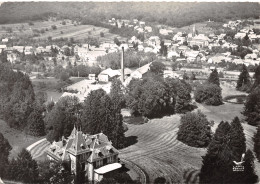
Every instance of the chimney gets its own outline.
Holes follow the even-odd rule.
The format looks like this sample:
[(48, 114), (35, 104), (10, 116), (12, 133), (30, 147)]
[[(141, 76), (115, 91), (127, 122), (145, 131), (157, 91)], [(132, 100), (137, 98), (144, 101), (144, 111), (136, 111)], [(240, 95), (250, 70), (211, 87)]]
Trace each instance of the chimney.
[(123, 84), (124, 80), (124, 48), (122, 45), (122, 49), (121, 60), (121, 81)]

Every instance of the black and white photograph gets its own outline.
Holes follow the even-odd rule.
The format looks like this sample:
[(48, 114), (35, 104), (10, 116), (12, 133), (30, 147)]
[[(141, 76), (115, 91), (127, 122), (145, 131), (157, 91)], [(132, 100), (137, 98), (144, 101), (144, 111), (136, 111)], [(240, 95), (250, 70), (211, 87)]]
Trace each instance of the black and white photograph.
[(229, 2), (179, 1), (57, 1), (21, 1), (0, 1), (0, 184), (260, 184), (260, 1)]

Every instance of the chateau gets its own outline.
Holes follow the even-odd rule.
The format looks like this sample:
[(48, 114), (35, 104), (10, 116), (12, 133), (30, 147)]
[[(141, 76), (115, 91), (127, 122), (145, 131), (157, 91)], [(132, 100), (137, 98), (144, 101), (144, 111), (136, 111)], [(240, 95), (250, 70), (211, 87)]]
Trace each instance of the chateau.
[(54, 141), (46, 151), (48, 158), (52, 160), (66, 162), (70, 164), (71, 171), (75, 176), (84, 175), (87, 180), (91, 181), (101, 181), (104, 174), (117, 169), (122, 166), (118, 161), (118, 156), (119, 152), (112, 145), (111, 141), (108, 140), (107, 136), (102, 133), (97, 134), (93, 135), (84, 134), (75, 128), (72, 131), (70, 136), (66, 139), (63, 137), (61, 141), (57, 142)]

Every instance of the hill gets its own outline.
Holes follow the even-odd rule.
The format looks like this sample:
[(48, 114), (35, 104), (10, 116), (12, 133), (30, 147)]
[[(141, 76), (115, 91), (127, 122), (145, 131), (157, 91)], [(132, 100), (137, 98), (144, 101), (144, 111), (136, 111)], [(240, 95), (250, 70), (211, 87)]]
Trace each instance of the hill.
[(178, 2), (5, 2), (0, 7), (0, 24), (23, 22), (35, 20), (45, 20), (50, 16), (55, 16), (59, 18), (68, 18), (78, 20), (88, 19), (98, 21), (103, 21), (112, 17), (128, 19), (136, 18), (140, 20), (151, 22), (156, 22), (161, 24), (165, 24), (176, 27), (180, 27), (192, 24), (192, 23), (204, 21), (210, 19), (216, 21), (223, 21), (229, 19), (258, 18), (260, 14), (259, 10), (260, 6), (260, 3), (242, 2), (238, 2), (216, 3), (202, 2), (198, 3), (194, 2), (184, 2), (186, 3)]

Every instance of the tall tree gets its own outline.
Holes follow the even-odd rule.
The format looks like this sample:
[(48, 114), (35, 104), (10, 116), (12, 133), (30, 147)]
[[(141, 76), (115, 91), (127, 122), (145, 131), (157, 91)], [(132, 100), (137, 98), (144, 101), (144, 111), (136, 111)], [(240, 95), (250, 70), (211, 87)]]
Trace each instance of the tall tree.
[(260, 88), (257, 88), (252, 91), (251, 92), (247, 97), (244, 107), (244, 111), (241, 113), (246, 117), (245, 120), (251, 125), (256, 126), (260, 124)]
[(260, 83), (260, 65), (258, 65), (255, 71), (254, 77), (255, 79), (254, 83), (251, 89), (251, 91), (252, 91), (258, 87)]
[(101, 100), (106, 94), (106, 93), (103, 89), (99, 89), (97, 90), (91, 91), (87, 98), (86, 99), (83, 105), (82, 115), (81, 119), (82, 125), (82, 131), (87, 133), (92, 134), (100, 133), (102, 129), (102, 124), (104, 119), (104, 115), (106, 115), (103, 104), (102, 105)]
[(256, 155), (256, 157), (260, 163), (260, 126), (258, 126), (256, 134), (255, 134), (253, 139), (254, 141), (254, 151)]
[(211, 83), (215, 84), (219, 86), (220, 86), (219, 78), (218, 73), (216, 69), (214, 69), (210, 75), (208, 79), (208, 82)]
[(245, 152), (244, 165), (244, 171), (243, 176), (241, 180), (238, 182), (243, 183), (252, 184), (257, 183), (258, 179), (258, 177), (255, 172), (254, 159), (255, 159), (252, 151), (251, 150), (247, 150), (246, 154)]
[(241, 72), (238, 79), (236, 89), (241, 90), (247, 90), (249, 89), (251, 84), (250, 83), (250, 77), (246, 66), (243, 63), (242, 67)]
[(50, 112), (46, 114), (45, 121), (46, 131), (47, 135), (47, 139), (52, 142), (53, 140), (58, 141), (63, 136), (67, 137), (68, 136), (69, 136), (72, 130), (75, 123), (77, 123), (77, 118), (79, 111), (80, 107), (79, 100), (77, 97), (63, 97), (58, 101)]
[(191, 110), (190, 108), (191, 96), (191, 87), (184, 81), (179, 81), (177, 86), (176, 101), (175, 108), (175, 112), (180, 113), (184, 113)]
[(12, 148), (7, 139), (6, 140), (2, 134), (1, 132), (0, 134), (0, 151), (1, 149), (0, 156), (0, 177), (3, 177), (5, 173), (5, 169), (8, 164), (8, 158), (9, 154), (12, 149)]
[(111, 110), (112, 110), (111, 115), (111, 123), (113, 126), (112, 133), (111, 138), (112, 136), (113, 145), (118, 148), (123, 148), (125, 140), (123, 124), (123, 118), (121, 112), (121, 110), (123, 106), (124, 101), (124, 97), (123, 86), (120, 80), (114, 80), (112, 83), (110, 93), (112, 103)]
[(218, 126), (218, 127), (211, 142), (208, 147), (206, 155), (201, 158), (203, 158), (202, 163), (203, 163), (201, 168), (200, 177), (200, 182), (203, 183), (228, 183), (232, 182), (230, 177), (232, 172), (232, 164), (233, 160), (232, 155), (232, 151), (229, 147), (230, 135), (231, 127), (228, 122), (221, 122)]
[(29, 116), (27, 120), (27, 133), (34, 136), (41, 136), (45, 135), (45, 129), (42, 113), (42, 111), (38, 109), (34, 109)]
[(245, 154), (246, 148), (246, 140), (245, 135), (243, 131), (244, 130), (238, 117), (235, 117), (231, 123), (230, 141), (230, 145), (233, 152), (233, 156), (235, 160), (239, 160), (241, 157), (244, 152)]

